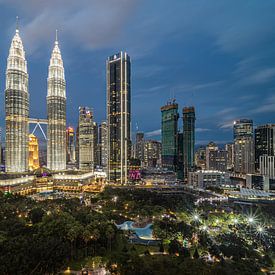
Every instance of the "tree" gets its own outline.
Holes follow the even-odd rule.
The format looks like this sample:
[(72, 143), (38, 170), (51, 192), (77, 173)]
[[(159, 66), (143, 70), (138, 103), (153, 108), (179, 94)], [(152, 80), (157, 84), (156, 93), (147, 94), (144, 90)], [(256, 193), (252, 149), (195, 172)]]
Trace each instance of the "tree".
[(199, 259), (200, 256), (198, 252), (198, 251), (197, 247), (194, 252), (193, 257), (195, 259)]
[(42, 208), (38, 207), (33, 209), (29, 212), (30, 221), (31, 220), (33, 224), (35, 224), (41, 222), (43, 217), (45, 213), (45, 212)]

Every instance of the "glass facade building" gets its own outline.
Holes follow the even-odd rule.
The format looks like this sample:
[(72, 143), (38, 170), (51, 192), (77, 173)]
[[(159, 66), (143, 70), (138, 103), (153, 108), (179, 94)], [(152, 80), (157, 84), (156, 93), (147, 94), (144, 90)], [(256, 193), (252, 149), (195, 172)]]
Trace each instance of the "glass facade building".
[(108, 58), (106, 63), (107, 81), (107, 118), (108, 140), (108, 180), (112, 182), (126, 183), (128, 178), (129, 162), (128, 164), (131, 154), (131, 79), (131, 61), (129, 56), (123, 51)]
[(88, 107), (79, 107), (79, 113), (78, 136), (78, 166), (80, 170), (93, 170), (94, 166), (94, 140), (93, 131), (94, 133), (93, 115), (92, 110)]
[(184, 179), (188, 179), (188, 173), (194, 168), (195, 164), (195, 119), (196, 121), (195, 113), (195, 109), (192, 105), (191, 107), (184, 107), (182, 112), (183, 116), (183, 157), (184, 175)]
[(177, 139), (178, 131), (178, 120), (179, 116), (178, 111), (178, 104), (174, 102), (168, 102), (165, 106), (161, 107), (162, 121), (161, 121), (162, 155), (162, 164), (163, 168), (167, 168), (168, 170), (176, 172), (177, 168), (178, 141)]
[(75, 161), (75, 135), (74, 128), (72, 127), (67, 127), (66, 134), (66, 145), (67, 159), (67, 163), (74, 163)]
[(6, 78), (5, 101), (5, 111), (6, 133), (5, 164), (5, 172), (19, 173), (28, 171), (28, 152), (29, 130), (28, 119), (29, 121), (29, 101), (28, 82), (27, 63), (25, 57), (25, 53), (22, 41), (19, 35), (19, 30), (16, 28), (16, 32), (12, 40), (7, 61)]

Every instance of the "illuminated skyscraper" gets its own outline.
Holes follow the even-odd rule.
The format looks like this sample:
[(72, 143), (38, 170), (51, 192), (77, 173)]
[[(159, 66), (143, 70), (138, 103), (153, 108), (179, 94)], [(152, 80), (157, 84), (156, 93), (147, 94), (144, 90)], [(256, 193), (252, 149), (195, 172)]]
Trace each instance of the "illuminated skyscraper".
[(29, 128), (28, 124), (29, 114), (29, 103), (28, 82), (27, 63), (25, 57), (25, 53), (22, 41), (19, 35), (18, 27), (12, 40), (7, 61), (6, 78), (5, 101), (6, 131), (6, 140), (5, 157), (6, 161), (5, 168), (6, 172), (26, 172), (28, 169), (28, 142)]
[(75, 161), (75, 136), (74, 129), (71, 127), (67, 127), (66, 134), (66, 145), (67, 159), (67, 163), (74, 163)]
[(253, 128), (253, 121), (246, 119), (242, 119), (234, 122), (233, 135), (234, 133), (234, 155), (235, 153), (234, 161), (234, 171), (238, 173), (244, 174), (253, 173), (255, 168), (254, 161), (255, 163), (254, 156), (254, 151)]
[(107, 150), (107, 124), (106, 122), (102, 122), (99, 126), (99, 149), (100, 155), (99, 153), (100, 159), (100, 166), (105, 167), (107, 167), (107, 161), (108, 157)]
[(78, 135), (77, 139), (78, 143), (78, 163), (79, 169), (84, 170), (93, 170), (94, 166), (94, 147), (93, 142), (94, 144), (93, 130), (94, 126), (93, 121), (93, 114), (90, 108), (86, 107), (79, 107), (79, 114)]
[(47, 145), (47, 167), (51, 170), (55, 171), (66, 170), (66, 87), (65, 80), (63, 63), (57, 39), (57, 37), (55, 43), (52, 53), (50, 61), (48, 77), (47, 109), (48, 122), (47, 135), (48, 140)]
[(121, 52), (109, 57), (106, 63), (107, 77), (107, 126), (108, 132), (108, 180), (115, 182), (126, 183), (128, 176), (128, 163), (131, 152), (131, 142), (130, 138), (131, 134), (131, 78), (131, 63), (130, 58), (125, 52)]
[(188, 172), (189, 172), (194, 168), (195, 164), (195, 119), (196, 121), (195, 113), (195, 109), (192, 105), (191, 107), (184, 107), (183, 110), (183, 158), (184, 174), (184, 178), (187, 179), (188, 177)]
[(177, 171), (177, 164), (178, 142), (178, 120), (179, 116), (178, 111), (178, 104), (174, 102), (168, 102), (165, 106), (161, 107), (162, 121), (161, 120), (162, 153), (162, 166), (167, 169), (171, 171)]
[(32, 171), (38, 168), (39, 168), (39, 146), (37, 137), (33, 134), (30, 134), (29, 137), (29, 170)]

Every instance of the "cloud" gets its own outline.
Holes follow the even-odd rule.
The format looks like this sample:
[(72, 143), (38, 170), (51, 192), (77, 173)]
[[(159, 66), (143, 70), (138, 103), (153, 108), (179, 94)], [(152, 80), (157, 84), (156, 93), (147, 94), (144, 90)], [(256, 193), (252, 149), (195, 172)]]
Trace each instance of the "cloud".
[(199, 133), (206, 132), (212, 131), (210, 130), (212, 129), (204, 128), (195, 128), (195, 131)]
[(241, 81), (242, 83), (246, 85), (261, 84), (271, 81), (275, 78), (275, 68), (273, 67), (271, 68), (266, 68), (258, 71), (248, 76)]
[(161, 129), (159, 129), (145, 133), (146, 136), (149, 137), (160, 136), (161, 134)]
[(234, 121), (227, 121), (222, 123), (219, 125), (220, 130), (221, 129), (227, 129), (225, 130), (229, 129), (233, 129)]
[(271, 95), (261, 103), (259, 104), (258, 102), (257, 107), (250, 111), (251, 114), (255, 114), (270, 113), (275, 113), (275, 96), (273, 95)]
[(22, 14), (23, 19), (20, 23), (25, 43), (30, 51), (35, 51), (45, 43), (54, 39), (55, 29), (59, 29), (61, 37), (80, 47), (88, 49), (95, 49), (103, 47), (108, 47), (111, 41), (116, 41), (121, 35), (124, 26), (135, 10), (138, 0), (126, 1), (128, 0), (81, 0), (77, 1), (73, 0), (61, 0), (57, 1), (53, 0), (43, 1), (39, 0), (9, 1), (2, 1), (3, 4), (8, 4), (14, 7), (19, 14)]

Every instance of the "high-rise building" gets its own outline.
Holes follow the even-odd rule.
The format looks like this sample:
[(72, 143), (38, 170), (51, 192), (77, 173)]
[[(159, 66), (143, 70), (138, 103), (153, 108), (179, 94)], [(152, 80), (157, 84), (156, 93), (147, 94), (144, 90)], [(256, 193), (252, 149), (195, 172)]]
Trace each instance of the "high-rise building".
[(22, 41), (19, 35), (18, 27), (12, 40), (7, 61), (6, 78), (5, 101), (6, 138), (5, 157), (5, 168), (6, 172), (26, 172), (28, 169), (28, 147), (29, 127), (28, 123), (29, 117), (29, 100), (28, 83), (27, 62), (25, 58), (25, 53)]
[(202, 169), (200, 170), (205, 170), (206, 168), (206, 148), (204, 146), (200, 146), (195, 153), (195, 163), (196, 167)]
[(108, 146), (108, 180), (114, 182), (126, 183), (128, 178), (128, 163), (131, 153), (131, 108), (131, 64), (130, 57), (124, 52), (120, 52), (120, 53), (110, 56), (106, 62), (107, 78), (107, 112)]
[(178, 126), (178, 120), (179, 116), (178, 111), (178, 104), (173, 100), (172, 102), (168, 102), (165, 106), (161, 107), (162, 119), (161, 123), (162, 151), (162, 166), (167, 169), (173, 171), (177, 171), (177, 160), (178, 146), (177, 142)]
[(184, 145), (183, 144), (183, 133), (179, 132), (177, 136), (178, 153), (177, 158), (177, 179), (182, 180), (184, 179), (184, 167), (183, 160), (184, 156), (183, 149)]
[(227, 171), (227, 166), (228, 154), (226, 150), (222, 149), (219, 148), (214, 142), (210, 142), (206, 147), (206, 169), (208, 170), (225, 171), (223, 172)]
[(40, 167), (39, 162), (39, 146), (37, 137), (33, 134), (30, 134), (29, 137), (29, 170), (32, 171), (39, 168)]
[(250, 174), (254, 172), (255, 165), (254, 164), (254, 151), (253, 128), (253, 121), (246, 119), (242, 119), (234, 122), (233, 132), (234, 134), (234, 172), (242, 174)]
[(195, 109), (192, 105), (191, 107), (184, 107), (183, 110), (183, 159), (184, 173), (184, 177), (187, 181), (188, 176), (188, 172), (192, 170), (193, 169), (195, 165), (194, 161), (195, 151), (195, 119), (196, 121), (195, 114)]
[(142, 132), (137, 132), (136, 135), (135, 152), (134, 158), (135, 156), (135, 158), (140, 160), (141, 163), (143, 163), (144, 159), (144, 133)]
[(49, 66), (48, 79), (47, 106), (48, 127), (47, 130), (47, 167), (51, 170), (55, 171), (66, 170), (66, 88), (64, 71), (63, 62), (58, 42), (56, 37), (55, 45), (52, 52)]
[(259, 159), (259, 164), (260, 174), (264, 176), (268, 176), (271, 180), (275, 179), (275, 156), (261, 155)]
[(94, 168), (94, 147), (93, 143), (94, 143), (93, 131), (94, 127), (93, 120), (93, 114), (90, 108), (88, 107), (79, 107), (79, 114), (78, 135), (78, 166), (80, 170), (93, 170)]
[(99, 152), (100, 166), (105, 167), (107, 167), (108, 154), (107, 147), (107, 123), (103, 121), (99, 126)]
[(99, 129), (98, 128), (98, 124), (95, 122), (93, 122), (93, 138), (94, 138), (93, 142), (94, 150), (93, 148), (94, 158), (94, 165), (95, 167), (100, 165), (99, 154), (99, 137), (98, 133)]
[(72, 127), (67, 127), (66, 132), (66, 145), (67, 159), (67, 163), (75, 163), (76, 159), (75, 158), (75, 137), (74, 128)]
[(227, 144), (225, 145), (225, 149), (227, 152), (227, 170), (232, 170), (234, 167), (234, 144), (233, 144), (229, 143), (231, 144)]
[(144, 166), (148, 168), (153, 168), (161, 165), (161, 144), (159, 141), (153, 140), (146, 140), (144, 143)]
[(269, 156), (275, 156), (275, 124), (266, 124), (268, 125), (264, 125), (258, 126), (255, 130), (255, 169), (259, 171), (260, 165), (260, 156), (266, 155)]

